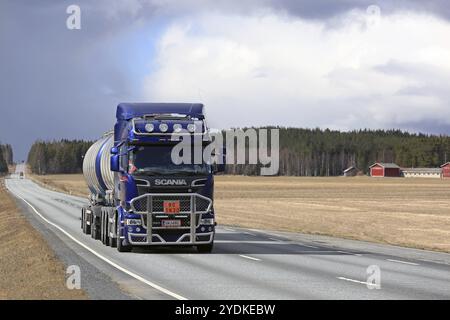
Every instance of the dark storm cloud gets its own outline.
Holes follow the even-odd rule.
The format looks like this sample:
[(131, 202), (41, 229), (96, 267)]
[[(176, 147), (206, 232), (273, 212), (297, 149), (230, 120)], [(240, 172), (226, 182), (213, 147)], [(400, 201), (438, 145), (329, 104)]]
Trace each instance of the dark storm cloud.
[[(66, 7), (73, 2), (63, 1), (2, 1), (0, 5), (1, 19), (0, 39), (2, 48), (0, 52), (0, 67), (2, 76), (0, 80), (0, 100), (2, 113), (0, 119), (0, 139), (13, 145), (17, 160), (25, 159), (30, 144), (37, 139), (70, 138), (95, 138), (112, 127), (115, 105), (122, 100), (128, 100), (136, 95), (130, 87), (129, 74), (124, 65), (119, 62), (126, 56), (126, 47), (119, 53), (114, 41), (125, 30), (129, 30), (139, 16), (127, 8), (117, 8), (109, 6), (107, 1), (98, 2), (92, 7), (93, 2), (79, 3), (82, 8), (82, 30), (67, 30), (66, 25)], [(120, 17), (114, 15), (120, 10)]]
[(439, 16), (446, 19), (450, 19), (450, 7), (447, 0), (431, 0), (427, 1), (421, 0), (342, 0), (338, 1), (320, 0), (310, 1), (288, 0), (270, 0), (265, 3), (271, 7), (277, 10), (283, 11), (290, 15), (297, 16), (308, 19), (326, 19), (349, 11), (355, 9), (366, 10), (371, 4), (380, 7), (382, 14), (391, 14), (403, 11), (410, 11), (427, 13)]

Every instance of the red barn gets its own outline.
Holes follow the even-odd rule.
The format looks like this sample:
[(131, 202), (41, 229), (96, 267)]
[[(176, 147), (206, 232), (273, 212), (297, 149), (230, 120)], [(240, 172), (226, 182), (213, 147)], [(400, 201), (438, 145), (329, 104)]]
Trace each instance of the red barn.
[(373, 177), (400, 177), (400, 175), (401, 171), (399, 166), (394, 163), (376, 163), (371, 166), (370, 167), (370, 175)]
[(450, 178), (450, 162), (448, 162), (446, 163), (441, 166), (442, 170), (442, 178)]

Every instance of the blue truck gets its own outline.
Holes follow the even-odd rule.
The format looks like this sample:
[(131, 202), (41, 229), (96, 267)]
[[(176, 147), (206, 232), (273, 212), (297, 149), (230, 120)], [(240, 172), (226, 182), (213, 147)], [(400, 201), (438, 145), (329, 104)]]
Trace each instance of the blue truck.
[(179, 142), (172, 138), (178, 135), (191, 138), (193, 148), (195, 139), (200, 139), (200, 148), (206, 147), (211, 141), (205, 117), (203, 104), (195, 103), (122, 103), (117, 106), (116, 121), (113, 132), (107, 133), (89, 148), (83, 160), (83, 172), (90, 191), (89, 204), (81, 209), (81, 228), (85, 234), (90, 234), (92, 238), (101, 240), (104, 245), (115, 247), (121, 252), (130, 252), (134, 246), (195, 246), (200, 253), (212, 252), (216, 225), (213, 202), (214, 174), (224, 170), (224, 165), (207, 161), (175, 164), (171, 156), (172, 149)]

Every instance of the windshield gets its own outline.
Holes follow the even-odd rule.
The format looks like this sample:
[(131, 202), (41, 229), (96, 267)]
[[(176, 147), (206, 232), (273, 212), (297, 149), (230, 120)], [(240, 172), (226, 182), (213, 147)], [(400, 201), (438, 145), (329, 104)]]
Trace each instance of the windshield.
[(211, 171), (210, 165), (205, 163), (199, 164), (183, 164), (177, 165), (172, 162), (171, 156), (172, 146), (138, 146), (130, 153), (129, 162), (129, 173), (136, 175), (168, 175), (172, 174), (175, 175), (179, 174), (184, 175), (205, 175), (210, 173)]

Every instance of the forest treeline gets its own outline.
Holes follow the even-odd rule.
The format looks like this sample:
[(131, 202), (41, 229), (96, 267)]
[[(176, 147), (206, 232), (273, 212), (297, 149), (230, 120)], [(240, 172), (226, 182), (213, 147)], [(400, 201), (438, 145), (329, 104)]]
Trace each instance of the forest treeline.
[[(368, 173), (370, 165), (376, 162), (394, 162), (403, 167), (437, 167), (450, 160), (450, 137), (420, 134), (414, 134), (397, 130), (360, 130), (344, 132), (330, 130), (290, 128), (279, 127), (280, 151), (279, 175), (302, 176), (335, 176), (342, 175), (344, 169), (354, 165), (363, 173)], [(79, 140), (72, 141), (64, 140), (47, 142), (39, 141), (33, 144), (28, 156), (28, 162), (33, 172), (40, 174), (67, 173), (81, 173), (83, 157), (92, 142)], [(259, 165), (226, 165), (226, 174), (260, 175)]]
[(11, 145), (7, 144), (0, 144), (0, 173), (7, 173), (8, 171), (8, 165), (12, 165), (13, 163), (13, 154)]
[[(291, 128), (285, 128), (279, 127), (280, 147), (280, 154), (279, 175), (300, 176), (335, 176), (342, 175), (344, 170), (353, 165), (363, 173), (368, 173), (370, 165), (376, 162), (393, 162), (402, 167), (437, 167), (450, 160), (450, 137), (421, 134), (414, 134), (397, 130), (359, 130), (344, 132), (330, 130)], [(226, 173), (233, 174), (259, 175), (260, 171), (257, 165), (227, 165)]]
[(81, 140), (68, 140), (64, 139), (57, 141), (36, 141), (31, 148), (28, 155), (27, 162), (33, 173), (40, 174), (60, 174), (64, 173), (68, 174), (73, 173), (82, 173), (82, 167), (83, 157), (93, 142)]

